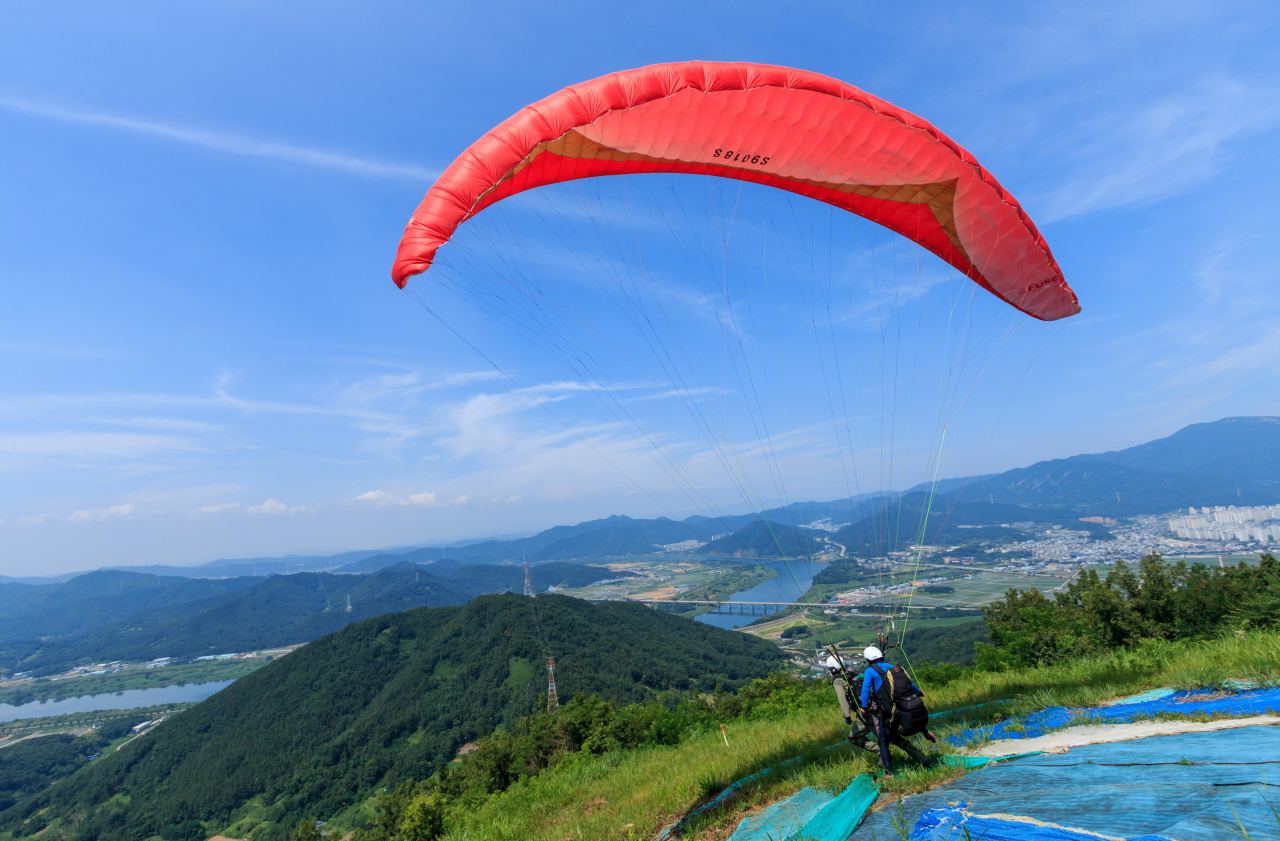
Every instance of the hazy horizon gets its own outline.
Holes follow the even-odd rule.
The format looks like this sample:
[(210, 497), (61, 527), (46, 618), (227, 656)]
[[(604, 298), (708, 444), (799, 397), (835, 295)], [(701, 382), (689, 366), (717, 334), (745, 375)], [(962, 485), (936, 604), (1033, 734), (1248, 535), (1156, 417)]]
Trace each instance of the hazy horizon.
[[(326, 7), (305, 13), (248, 5), (176, 7), (145, 3), (8, 8), (0, 34), (3, 212), (0, 413), (0, 573), (21, 578), (118, 565), (195, 565), (212, 560), (457, 542), (619, 515), (649, 517), (910, 487), (925, 479), (993, 473), (1081, 453), (1123, 449), (1220, 417), (1280, 415), (1280, 344), (1275, 323), (1273, 167), (1280, 131), (1280, 57), (1272, 47), (1280, 10), (1271, 5), (1187, 3), (1172, 7), (941, 5), (905, 9), (819, 4), (781, 14), (763, 3), (720, 10), (660, 5), (622, 27), (610, 14), (521, 15), (519, 26), (493, 26), (508, 7)], [(678, 266), (644, 267), (662, 302), (680, 301), (709, 372), (698, 388), (681, 386), (708, 415), (689, 418), (667, 371), (646, 377), (618, 362), (610, 389), (631, 401), (637, 416), (617, 417), (576, 360), (536, 353), (475, 317), (430, 275), (399, 292), (388, 276), (403, 226), (436, 176), (475, 139), (528, 103), (609, 71), (693, 58), (788, 65), (834, 76), (925, 118), (975, 154), (1034, 218), (1084, 307), (1081, 315), (1051, 324), (1009, 318), (994, 297), (974, 297), (939, 260), (818, 208), (698, 180), (643, 202), (604, 183), (547, 192), (562, 231), (589, 229), (594, 210), (615, 208), (645, 255), (662, 254), (664, 209), (725, 208), (738, 233), (722, 235), (724, 255), (766, 241), (767, 253), (740, 259), (779, 296), (728, 329), (719, 303)], [(557, 272), (621, 359), (642, 345), (615, 339), (627, 318), (607, 310), (572, 260), (576, 249), (546, 236), (540, 195), (482, 214), (441, 265), (503, 226)], [(848, 294), (815, 319), (812, 301), (780, 280), (798, 248), (823, 257), (826, 289)], [(966, 336), (978, 337), (953, 416), (939, 366)], [(848, 358), (809, 349), (819, 330), (850, 329)], [(769, 383), (733, 381), (733, 341)], [(948, 331), (960, 300), (974, 332)], [(851, 389), (858, 360), (881, 371)]]

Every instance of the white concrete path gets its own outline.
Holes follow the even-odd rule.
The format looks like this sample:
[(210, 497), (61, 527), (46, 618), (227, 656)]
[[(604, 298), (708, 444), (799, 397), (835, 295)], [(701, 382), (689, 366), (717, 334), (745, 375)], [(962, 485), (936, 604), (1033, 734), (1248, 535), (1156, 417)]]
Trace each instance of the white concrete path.
[(1034, 738), (998, 740), (965, 753), (976, 756), (999, 757), (1030, 752), (1063, 753), (1071, 748), (1092, 744), (1126, 741), (1156, 736), (1212, 731), (1257, 725), (1280, 725), (1280, 716), (1263, 715), (1245, 718), (1216, 720), (1207, 722), (1181, 721), (1146, 721), (1109, 725), (1081, 725)]

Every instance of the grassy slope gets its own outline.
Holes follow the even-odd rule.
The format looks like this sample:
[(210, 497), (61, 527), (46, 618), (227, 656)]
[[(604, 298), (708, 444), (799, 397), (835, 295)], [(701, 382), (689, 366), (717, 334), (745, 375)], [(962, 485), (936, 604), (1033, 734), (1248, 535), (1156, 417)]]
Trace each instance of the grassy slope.
[[(457, 841), (503, 840), (651, 838), (660, 828), (706, 799), (713, 782), (723, 785), (790, 757), (810, 751), (814, 760), (791, 771), (773, 775), (694, 827), (693, 838), (722, 838), (750, 809), (786, 796), (807, 785), (837, 788), (870, 768), (870, 758), (845, 748), (824, 752), (821, 747), (838, 742), (845, 732), (831, 697), (828, 704), (801, 708), (783, 720), (744, 722), (728, 730), (728, 747), (718, 731), (692, 738), (677, 746), (575, 759), (540, 777), (527, 779), (471, 811), (464, 822), (454, 826), (448, 837)], [(1127, 693), (1158, 686), (1203, 687), (1235, 678), (1268, 684), (1280, 684), (1280, 635), (1256, 633), (1205, 643), (1157, 643), (1063, 666), (1004, 673), (980, 673), (927, 693), (934, 713), (999, 699), (1019, 699), (1012, 712), (1018, 715), (1053, 704), (1086, 705)], [(913, 793), (955, 775), (952, 771), (903, 771), (884, 789), (887, 795)], [(960, 729), (967, 723), (956, 723), (937, 732)]]

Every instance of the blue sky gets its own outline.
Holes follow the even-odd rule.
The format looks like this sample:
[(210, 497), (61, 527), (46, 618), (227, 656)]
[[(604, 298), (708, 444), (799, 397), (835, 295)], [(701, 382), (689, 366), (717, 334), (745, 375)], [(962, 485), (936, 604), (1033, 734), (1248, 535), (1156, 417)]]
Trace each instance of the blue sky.
[[(476, 137), (521, 107), (564, 86), (618, 69), (691, 58), (786, 64), (835, 76), (927, 118), (975, 154), (1019, 199), (1041, 227), (1085, 310), (1061, 325), (1022, 324), (983, 376), (939, 468), (947, 476), (992, 472), (1048, 458), (1134, 445), (1193, 423), (1233, 415), (1280, 414), (1280, 330), (1275, 252), (1280, 141), (1279, 9), (1266, 3), (1059, 4), (847, 4), (574, 5), (150, 3), (9, 5), (0, 22), (0, 574), (40, 575), (121, 563), (195, 563), (216, 558), (401, 545), (524, 531), (616, 513), (644, 516), (697, 511), (583, 384), (421, 285), (414, 290), (500, 365), (501, 374), (389, 280), (390, 263), (405, 222), (436, 174)], [(726, 509), (737, 504), (672, 410), (645, 408), (673, 457)], [(791, 465), (811, 471), (786, 492), (838, 497), (847, 484), (822, 472), (822, 433), (800, 419), (788, 427), (813, 433)], [(804, 416), (824, 401), (817, 384), (799, 376), (783, 402)], [(929, 475), (927, 448), (902, 448), (898, 487)], [(925, 262), (919, 308), (948, 290), (939, 265)], [(628, 387), (657, 398), (659, 384), (618, 372)], [(851, 268), (871, 252), (850, 245), (837, 256)]]

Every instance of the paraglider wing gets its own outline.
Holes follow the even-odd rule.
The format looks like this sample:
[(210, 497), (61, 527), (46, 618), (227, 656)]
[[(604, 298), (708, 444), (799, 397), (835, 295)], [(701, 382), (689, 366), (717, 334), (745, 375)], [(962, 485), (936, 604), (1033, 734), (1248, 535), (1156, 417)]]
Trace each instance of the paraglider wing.
[(922, 119), (830, 77), (777, 66), (695, 61), (657, 65), (612, 74), (567, 88), (525, 108), (484, 135), (456, 159), (430, 189), (407, 226), (393, 269), (393, 279), (402, 289), (409, 277), (427, 271), (438, 250), (464, 221), (505, 197), (544, 185), (589, 177), (642, 173), (693, 173), (750, 181), (804, 195), (860, 215), (914, 240), (1008, 303), (1040, 320), (1055, 320), (1078, 313), (1080, 307), (1042, 236), (1016, 200), (965, 150)]

